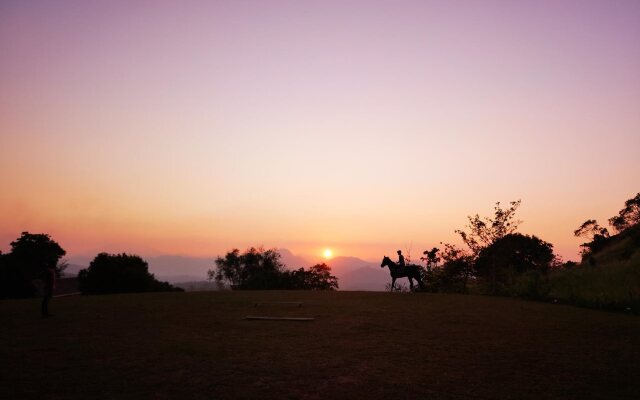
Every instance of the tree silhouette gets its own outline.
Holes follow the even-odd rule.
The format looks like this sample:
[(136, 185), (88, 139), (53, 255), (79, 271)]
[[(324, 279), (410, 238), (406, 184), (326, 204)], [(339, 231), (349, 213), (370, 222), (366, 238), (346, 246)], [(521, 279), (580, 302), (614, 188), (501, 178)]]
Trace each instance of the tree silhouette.
[(324, 263), (320, 264), (317, 264), (306, 270), (302, 268), (288, 272), (288, 288), (292, 289), (313, 290), (334, 290), (338, 289), (338, 280), (336, 276), (331, 275), (331, 268)]
[(445, 248), (441, 255), (443, 262), (438, 275), (440, 287), (446, 291), (461, 292), (466, 292), (469, 279), (472, 274), (474, 257), (464, 250), (454, 245), (447, 243), (443, 243)]
[(454, 231), (460, 235), (464, 243), (468, 246), (471, 251), (473, 256), (477, 256), (481, 250), (508, 234), (515, 232), (517, 228), (522, 221), (515, 219), (515, 214), (522, 201), (520, 200), (510, 202), (510, 207), (505, 209), (500, 206), (500, 202), (497, 202), (494, 208), (494, 218), (487, 217), (481, 218), (477, 213), (474, 217), (468, 216), (469, 223), (466, 227), (471, 230), (468, 232), (461, 230)]
[(22, 232), (21, 236), (15, 241), (11, 243), (11, 256), (23, 268), (27, 269), (30, 276), (34, 277), (40, 275), (42, 271), (51, 266), (58, 269), (58, 262), (67, 252), (47, 234), (31, 234), (28, 232)]
[(437, 267), (437, 266), (441, 259), (442, 258), (438, 256), (439, 249), (435, 247), (434, 247), (430, 250), (424, 251), (423, 253), (424, 257), (419, 258), (424, 262), (425, 262), (426, 269), (429, 273), (433, 268)]
[(268, 249), (251, 247), (241, 254), (237, 248), (226, 253), (225, 257), (219, 257), (215, 259), (216, 268), (208, 271), (208, 278), (224, 285), (228, 285), (233, 289), (293, 289), (316, 290), (334, 290), (338, 288), (338, 279), (331, 274), (331, 268), (324, 263), (315, 265), (307, 270), (303, 268), (289, 271), (280, 260), (281, 256), (276, 249)]
[(533, 236), (523, 235), (519, 233), (512, 233), (502, 237), (481, 251), (475, 263), (475, 275), (490, 285), (491, 294), (497, 294), (501, 285), (513, 285), (518, 275), (528, 271), (534, 270), (546, 273), (554, 260), (553, 245)]
[(591, 219), (584, 222), (579, 228), (574, 231), (574, 236), (587, 238), (589, 241), (580, 245), (583, 249), (581, 252), (583, 257), (594, 251), (598, 250), (610, 236), (608, 230), (598, 224), (596, 220)]
[[(595, 260), (591, 255), (599, 251), (607, 245), (615, 236), (611, 237), (608, 230), (598, 224), (596, 220), (590, 219), (582, 224), (579, 228), (574, 231), (574, 235), (578, 237), (584, 237), (590, 241), (581, 244), (583, 260), (588, 259), (591, 265), (595, 265)], [(635, 227), (640, 226), (640, 192), (636, 196), (625, 201), (625, 206), (619, 211), (618, 215), (611, 218), (608, 221), (612, 228), (619, 234)]]
[(182, 289), (174, 287), (166, 282), (162, 282), (155, 279), (154, 275), (148, 272), (148, 266), (147, 262), (137, 255), (100, 253), (96, 256), (87, 269), (82, 269), (78, 275), (80, 289), (83, 294), (101, 294), (143, 292), (172, 291), (183, 291)]
[(208, 270), (208, 276), (210, 280), (215, 279), (217, 282), (229, 284), (232, 289), (268, 289), (281, 288), (283, 285), (283, 278), (284, 264), (280, 262), (281, 255), (274, 249), (268, 249), (251, 247), (248, 250), (241, 254), (238, 249), (234, 249), (226, 253), (225, 257), (219, 257), (215, 259), (216, 269)]
[[(515, 213), (521, 204), (521, 200), (509, 202), (509, 208), (503, 208), (500, 202), (495, 203), (493, 217), (481, 217), (477, 214), (467, 217), (469, 222), (466, 226), (467, 230), (455, 230), (467, 247), (468, 252), (452, 244), (444, 243), (445, 249), (442, 253), (441, 257), (443, 261), (442, 267), (435, 273), (431, 274), (431, 278), (438, 290), (457, 291), (466, 292), (468, 282), (473, 276), (475, 263), (482, 251), (504, 237), (515, 232), (522, 221), (515, 219)], [(424, 252), (428, 259), (430, 252)]]
[(640, 192), (636, 196), (626, 201), (624, 208), (619, 211), (618, 215), (611, 218), (609, 220), (610, 225), (618, 232), (621, 232), (635, 225), (640, 224)]
[(66, 264), (58, 262), (67, 252), (47, 234), (32, 234), (28, 232), (22, 232), (21, 236), (10, 244), (11, 248), (10, 254), (0, 254), (0, 297), (30, 297), (35, 295), (35, 288), (31, 281), (42, 278), (46, 270), (50, 266), (54, 267), (58, 276)]
[(441, 243), (445, 249), (441, 251), (435, 247), (428, 251), (424, 251), (421, 260), (425, 262), (425, 267), (421, 268), (421, 275), (428, 291), (437, 292), (466, 292), (467, 288), (467, 284), (472, 274), (473, 258), (468, 252), (452, 244), (446, 243)]
[(584, 237), (593, 240), (595, 236), (610, 237), (609, 233), (607, 229), (599, 225), (596, 220), (591, 219), (584, 222), (579, 228), (574, 231), (574, 235), (577, 237)]

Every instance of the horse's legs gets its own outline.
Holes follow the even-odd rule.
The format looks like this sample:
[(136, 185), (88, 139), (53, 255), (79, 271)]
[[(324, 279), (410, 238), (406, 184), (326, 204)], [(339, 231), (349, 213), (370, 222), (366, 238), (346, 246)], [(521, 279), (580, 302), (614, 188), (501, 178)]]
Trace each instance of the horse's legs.
[(418, 276), (417, 280), (418, 280), (419, 285), (421, 289), (424, 289), (424, 285), (420, 277)]
[(408, 276), (409, 281), (410, 285), (410, 289), (412, 292), (414, 288), (413, 283), (413, 278), (412, 280), (411, 276)]
[(397, 278), (393, 277), (392, 278), (391, 290), (389, 291), (393, 292), (395, 284), (395, 279)]

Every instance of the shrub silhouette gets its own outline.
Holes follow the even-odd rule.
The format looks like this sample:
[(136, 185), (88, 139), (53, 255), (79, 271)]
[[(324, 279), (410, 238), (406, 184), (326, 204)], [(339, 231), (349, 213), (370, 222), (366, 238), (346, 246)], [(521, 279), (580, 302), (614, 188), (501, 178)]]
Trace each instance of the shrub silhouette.
[(180, 291), (184, 289), (176, 288), (166, 282), (161, 282), (155, 279), (154, 275), (148, 272), (148, 266), (147, 262), (137, 255), (99, 253), (86, 269), (81, 270), (78, 275), (80, 289), (83, 294), (104, 294), (138, 292)]

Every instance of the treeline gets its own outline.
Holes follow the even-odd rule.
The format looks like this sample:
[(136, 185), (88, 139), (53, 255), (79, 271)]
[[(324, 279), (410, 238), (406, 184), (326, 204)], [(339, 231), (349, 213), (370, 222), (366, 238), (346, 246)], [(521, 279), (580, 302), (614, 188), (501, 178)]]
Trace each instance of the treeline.
[(561, 267), (561, 261), (553, 252), (553, 245), (533, 235), (527, 235), (516, 232), (521, 221), (516, 219), (515, 214), (522, 201), (512, 201), (507, 208), (503, 208), (499, 202), (495, 204), (493, 216), (481, 218), (478, 214), (468, 217), (469, 223), (464, 229), (454, 231), (461, 237), (464, 247), (442, 242), (443, 249), (435, 247), (422, 253), (420, 266), (427, 290), (433, 292), (456, 292), (465, 293), (471, 290), (481, 293), (498, 295), (511, 293), (515, 285), (522, 275), (532, 272), (542, 274)]
[(241, 253), (237, 248), (227, 252), (225, 256), (216, 258), (215, 263), (215, 268), (208, 271), (209, 280), (214, 281), (222, 286), (226, 286), (232, 289), (243, 290), (251, 289), (260, 290), (280, 289), (285, 290), (338, 290), (338, 279), (331, 274), (331, 268), (324, 263), (315, 265), (308, 269), (301, 268), (289, 271), (281, 261), (281, 256), (277, 250), (252, 247)]
[(520, 222), (514, 217), (521, 201), (511, 202), (507, 209), (496, 203), (493, 216), (482, 218), (478, 215), (468, 217), (469, 222), (465, 229), (456, 231), (464, 244), (463, 248), (442, 242), (443, 249), (435, 248), (423, 252), (420, 268), (428, 290), (434, 292), (470, 292), (499, 295), (511, 295), (533, 299), (546, 300), (599, 308), (620, 309), (637, 312), (640, 306), (640, 232), (640, 193), (628, 200), (618, 214), (608, 220), (612, 233), (592, 219), (586, 221), (574, 231), (574, 235), (588, 239), (582, 246), (582, 262), (576, 263), (571, 261), (564, 263), (553, 251), (553, 245), (533, 235), (526, 235), (516, 232)]
[[(44, 278), (48, 268), (53, 267), (58, 278), (62, 277), (67, 264), (62, 258), (66, 255), (66, 251), (47, 234), (32, 234), (28, 232), (23, 232), (20, 237), (11, 243), (11, 251), (6, 254), (0, 253), (0, 298), (23, 298), (32, 297), (38, 294), (38, 282)], [(148, 263), (137, 255), (99, 253), (87, 268), (80, 271), (78, 277), (80, 291), (84, 294), (95, 294), (141, 292), (176, 291), (184, 291), (165, 282), (158, 281), (148, 270)]]
[[(423, 252), (419, 266), (427, 292), (469, 292), (497, 295), (511, 295), (534, 299), (558, 301), (591, 307), (640, 311), (640, 198), (639, 194), (626, 201), (619, 213), (608, 220), (611, 231), (592, 219), (586, 221), (574, 231), (574, 235), (585, 238), (586, 242), (582, 244), (582, 262), (563, 262), (553, 251), (553, 245), (533, 235), (527, 235), (517, 232), (520, 222), (515, 216), (521, 201), (510, 202), (505, 209), (497, 202), (491, 217), (469, 216), (467, 225), (456, 232), (462, 240), (462, 246), (446, 243)], [(338, 279), (331, 274), (331, 268), (323, 263), (307, 269), (302, 268), (291, 270), (284, 265), (277, 250), (252, 247), (243, 252), (234, 249), (215, 259), (215, 268), (208, 271), (208, 278), (220, 286), (235, 289), (271, 289), (338, 290)], [(0, 253), (0, 298), (17, 298), (34, 296), (37, 292), (35, 283), (51, 265), (60, 277), (67, 265), (62, 259), (67, 252), (48, 235), (24, 232), (11, 245), (11, 251), (6, 254)], [(78, 276), (81, 293), (96, 294), (159, 291), (182, 291), (168, 283), (158, 281), (148, 270), (148, 263), (137, 255), (99, 253), (87, 268), (80, 271)]]
[[(301, 268), (289, 271), (281, 261), (281, 255), (274, 249), (252, 248), (242, 253), (236, 249), (215, 260), (216, 269), (209, 271), (209, 279), (216, 282), (220, 287), (228, 286), (234, 289), (276, 289), (299, 290), (335, 290), (339, 287), (337, 278), (331, 274), (331, 268), (325, 264), (318, 264), (308, 269)], [(58, 278), (62, 277), (68, 264), (63, 259), (67, 252), (47, 234), (32, 234), (24, 231), (20, 237), (11, 243), (11, 251), (5, 255), (0, 252), (0, 298), (26, 298), (38, 295), (38, 287), (47, 274), (48, 268), (53, 267)], [(156, 279), (148, 270), (148, 262), (136, 255), (123, 253), (119, 254), (100, 253), (91, 262), (88, 268), (80, 270), (78, 274), (79, 291), (83, 294), (102, 294), (147, 292), (185, 291), (180, 288)]]

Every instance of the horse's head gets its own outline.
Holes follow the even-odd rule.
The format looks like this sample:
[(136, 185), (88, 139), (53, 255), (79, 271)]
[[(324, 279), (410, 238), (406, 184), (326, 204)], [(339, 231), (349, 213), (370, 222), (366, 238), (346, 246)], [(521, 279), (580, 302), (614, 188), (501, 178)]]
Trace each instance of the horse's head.
[(393, 262), (389, 257), (385, 256), (384, 256), (382, 261), (381, 264), (381, 268), (384, 268), (386, 266), (390, 266), (394, 263)]

